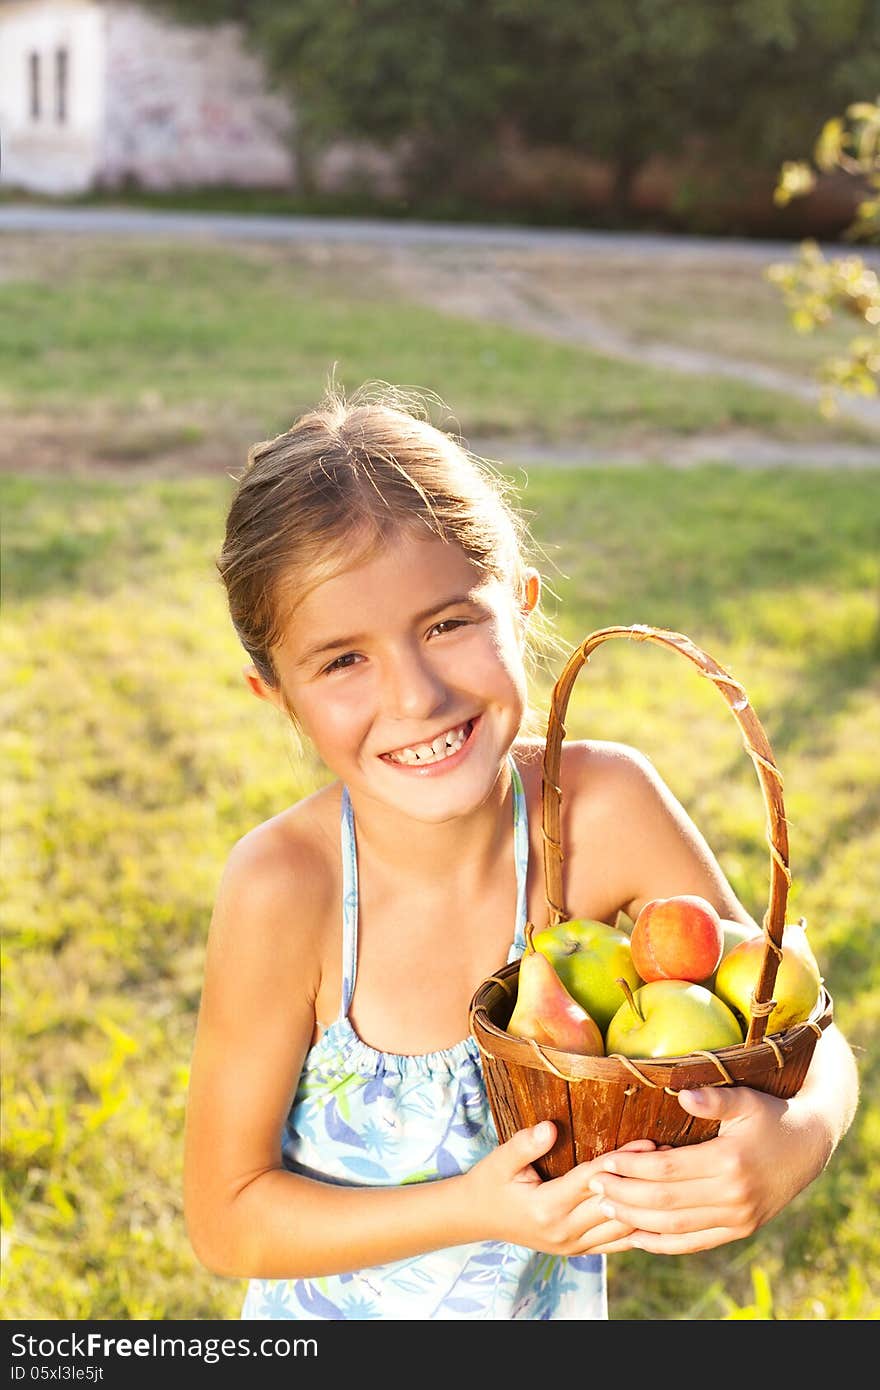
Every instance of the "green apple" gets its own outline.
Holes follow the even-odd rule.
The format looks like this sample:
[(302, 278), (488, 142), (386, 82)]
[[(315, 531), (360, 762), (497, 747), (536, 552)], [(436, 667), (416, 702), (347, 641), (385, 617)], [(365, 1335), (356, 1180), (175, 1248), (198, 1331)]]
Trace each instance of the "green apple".
[[(766, 1034), (775, 1034), (810, 1017), (819, 999), (822, 987), (822, 978), (818, 964), (801, 923), (784, 925), (782, 940), (782, 957), (779, 963), (772, 993), (775, 1005), (767, 1020)], [(751, 1016), (750, 1007), (751, 996), (759, 978), (764, 952), (763, 933), (735, 946), (722, 960), (716, 973), (715, 991), (741, 1019), (746, 1029)]]
[(603, 922), (589, 919), (572, 919), (533, 933), (533, 946), (550, 961), (569, 993), (595, 1021), (603, 1033), (625, 997), (619, 981), (622, 977), (635, 990), (642, 982), (633, 963), (630, 939), (626, 932)]
[(606, 1053), (644, 1059), (687, 1055), (697, 1050), (715, 1050), (743, 1043), (743, 1031), (733, 1011), (704, 985), (682, 980), (656, 980), (643, 985), (628, 996), (616, 1012), (608, 1026), (605, 1039)]

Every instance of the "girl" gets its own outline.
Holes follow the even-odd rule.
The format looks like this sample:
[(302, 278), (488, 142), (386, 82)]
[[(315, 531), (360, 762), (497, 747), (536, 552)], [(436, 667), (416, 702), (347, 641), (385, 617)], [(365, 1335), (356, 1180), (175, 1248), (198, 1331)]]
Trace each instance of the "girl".
[[(276, 705), (310, 741), (333, 780), (246, 834), (233, 848), (221, 881), (208, 940), (205, 982), (193, 1057), (185, 1142), (185, 1213), (193, 1250), (210, 1271), (249, 1280), (242, 1316), (249, 1319), (606, 1319), (605, 1256), (629, 1248), (680, 1255), (751, 1235), (819, 1174), (851, 1121), (856, 1101), (855, 1066), (847, 1043), (832, 1026), (817, 1044), (806, 1085), (789, 1103), (739, 1087), (682, 1093), (688, 1113), (722, 1118), (717, 1139), (666, 1152), (643, 1140), (544, 1182), (531, 1164), (555, 1141), (549, 1120), (498, 1144), (483, 1084), (479, 1051), (468, 1030), (468, 1004), (478, 983), (523, 951), (525, 922), (541, 920), (541, 740), (528, 734), (526, 655), (529, 630), (538, 620), (539, 575), (525, 560), (526, 531), (495, 474), (410, 407), (363, 391), (349, 402), (335, 393), (278, 438), (254, 447), (230, 508), (219, 566), (235, 628), (250, 660), (244, 675), (253, 694)], [(561, 766), (566, 900), (573, 914), (614, 923), (621, 909), (633, 921), (646, 899), (683, 893), (704, 895), (728, 918), (750, 921), (698, 831), (644, 756), (620, 743), (566, 741)]]

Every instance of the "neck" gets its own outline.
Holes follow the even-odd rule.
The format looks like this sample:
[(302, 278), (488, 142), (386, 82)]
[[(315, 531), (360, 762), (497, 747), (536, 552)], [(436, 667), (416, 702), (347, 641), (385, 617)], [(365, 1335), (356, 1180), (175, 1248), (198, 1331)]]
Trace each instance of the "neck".
[(359, 857), (395, 874), (410, 885), (422, 882), (427, 889), (438, 881), (438, 868), (442, 868), (443, 885), (447, 892), (451, 881), (472, 887), (486, 882), (486, 877), (497, 865), (499, 855), (510, 841), (513, 825), (513, 790), (510, 769), (506, 761), (489, 795), (481, 805), (465, 815), (444, 823), (424, 823), (400, 814), (385, 804), (352, 796)]

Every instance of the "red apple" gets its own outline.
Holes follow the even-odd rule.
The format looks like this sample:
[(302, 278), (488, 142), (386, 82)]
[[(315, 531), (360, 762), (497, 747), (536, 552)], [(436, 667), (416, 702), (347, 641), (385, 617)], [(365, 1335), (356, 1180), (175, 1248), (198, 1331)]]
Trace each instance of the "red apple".
[(646, 983), (666, 979), (675, 979), (697, 983), (707, 980), (715, 971), (721, 959), (724, 941), (724, 931), (720, 915), (711, 903), (703, 897), (688, 894), (650, 900), (645, 903), (638, 914), (631, 933), (632, 960), (638, 973)]

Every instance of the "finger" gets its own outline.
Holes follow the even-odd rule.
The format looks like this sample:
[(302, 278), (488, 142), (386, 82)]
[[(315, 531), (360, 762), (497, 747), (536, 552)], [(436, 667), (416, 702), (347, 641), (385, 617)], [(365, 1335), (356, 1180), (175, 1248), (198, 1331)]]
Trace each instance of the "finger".
[(644, 1224), (644, 1214), (649, 1211), (662, 1210), (673, 1212), (699, 1208), (729, 1206), (727, 1194), (719, 1184), (718, 1173), (701, 1176), (683, 1175), (678, 1179), (667, 1176), (653, 1180), (615, 1175), (607, 1172), (601, 1172), (592, 1176), (588, 1184), (588, 1191), (620, 1211), (627, 1209), (640, 1213), (634, 1224)]
[[(608, 1171), (608, 1156), (603, 1154), (594, 1159), (588, 1160), (578, 1164), (554, 1181), (558, 1183), (566, 1182), (573, 1189), (587, 1192), (590, 1179), (596, 1175)], [(653, 1141), (641, 1139), (631, 1141), (616, 1152), (640, 1153), (645, 1154), (653, 1151), (656, 1147)]]
[(509, 1178), (513, 1177), (549, 1151), (556, 1139), (556, 1125), (551, 1121), (542, 1121), (536, 1125), (518, 1131), (498, 1149), (502, 1164), (507, 1168)]
[(670, 1255), (689, 1254), (712, 1249), (740, 1238), (740, 1234), (722, 1226), (678, 1235), (662, 1235), (644, 1231), (638, 1231), (631, 1237), (627, 1248), (636, 1249), (649, 1253)]
[(589, 1254), (604, 1255), (618, 1253), (636, 1248), (633, 1245), (631, 1235), (623, 1238), (599, 1244), (590, 1243)]
[[(751, 1088), (739, 1086), (709, 1086), (679, 1091), (678, 1100), (680, 1105), (688, 1113), (697, 1117), (718, 1120), (725, 1124), (749, 1118), (768, 1103), (767, 1096), (758, 1096)], [(777, 1104), (782, 1106), (783, 1102), (777, 1100)]]
[(704, 1232), (716, 1227), (724, 1227), (730, 1232), (731, 1209), (727, 1206), (712, 1205), (698, 1206), (691, 1205), (686, 1209), (643, 1208), (620, 1202), (604, 1199), (599, 1202), (599, 1211), (609, 1220), (622, 1222), (636, 1229), (653, 1235), (674, 1236), (688, 1235), (698, 1231)]
[(572, 1237), (572, 1246), (576, 1248), (576, 1253), (587, 1254), (599, 1253), (597, 1247), (628, 1240), (638, 1228), (634, 1228), (631, 1223), (626, 1223), (616, 1220), (610, 1220), (595, 1211), (591, 1217), (581, 1221), (577, 1234)]
[(623, 1148), (605, 1156), (596, 1175), (600, 1178), (607, 1174), (654, 1183), (690, 1182), (702, 1178), (717, 1178), (719, 1169), (719, 1149), (715, 1147), (720, 1141), (716, 1139), (702, 1143), (638, 1152), (634, 1152)]

